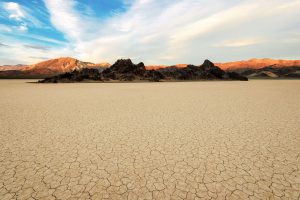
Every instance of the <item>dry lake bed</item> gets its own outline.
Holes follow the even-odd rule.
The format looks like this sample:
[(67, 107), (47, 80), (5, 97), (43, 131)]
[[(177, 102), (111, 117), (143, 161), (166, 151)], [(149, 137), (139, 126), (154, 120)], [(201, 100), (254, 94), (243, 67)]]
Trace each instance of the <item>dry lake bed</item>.
[(0, 80), (0, 199), (126, 199), (130, 200), (139, 199), (300, 199), (300, 80), (257, 80), (246, 82), (185, 82), (163, 83), (127, 83), (35, 84), (25, 83), (29, 80)]

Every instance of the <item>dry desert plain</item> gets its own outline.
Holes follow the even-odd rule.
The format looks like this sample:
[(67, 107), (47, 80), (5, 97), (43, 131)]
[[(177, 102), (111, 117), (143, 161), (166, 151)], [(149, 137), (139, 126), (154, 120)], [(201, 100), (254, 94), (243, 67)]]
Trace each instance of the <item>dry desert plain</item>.
[(300, 80), (254, 80), (247, 82), (225, 81), (198, 82), (140, 83), (29, 84), (24, 80), (0, 80), (0, 199), (162, 199), (300, 199)]

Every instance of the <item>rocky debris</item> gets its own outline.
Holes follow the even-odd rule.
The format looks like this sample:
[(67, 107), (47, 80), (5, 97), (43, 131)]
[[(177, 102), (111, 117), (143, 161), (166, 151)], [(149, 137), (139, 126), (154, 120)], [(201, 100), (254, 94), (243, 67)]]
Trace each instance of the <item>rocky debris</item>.
[(173, 66), (156, 70), (146, 70), (144, 63), (135, 64), (129, 59), (120, 59), (115, 62), (112, 66), (102, 71), (95, 69), (82, 69), (78, 71), (69, 72), (60, 75), (47, 78), (39, 82), (43, 83), (74, 82), (89, 81), (87, 80), (98, 81), (151, 81), (155, 82), (163, 80), (165, 81), (176, 80), (239, 80), (244, 81), (248, 80), (247, 78), (234, 72), (226, 72), (221, 69), (208, 60), (205, 60), (201, 66), (189, 65), (186, 67), (178, 68), (177, 66)]

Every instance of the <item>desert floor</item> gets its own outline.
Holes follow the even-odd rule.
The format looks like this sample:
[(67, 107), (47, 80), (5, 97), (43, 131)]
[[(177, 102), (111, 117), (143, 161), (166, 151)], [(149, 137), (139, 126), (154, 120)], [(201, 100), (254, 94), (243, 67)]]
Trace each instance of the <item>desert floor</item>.
[(185, 82), (163, 83), (101, 83), (63, 84), (31, 84), (21, 80), (0, 80), (0, 199), (161, 199), (300, 199), (300, 80), (258, 80), (246, 82)]

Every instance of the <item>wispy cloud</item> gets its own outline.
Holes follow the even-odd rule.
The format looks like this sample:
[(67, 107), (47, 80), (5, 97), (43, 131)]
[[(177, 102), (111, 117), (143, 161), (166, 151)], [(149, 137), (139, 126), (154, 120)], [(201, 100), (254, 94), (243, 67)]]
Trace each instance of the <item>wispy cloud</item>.
[(1, 46), (4, 47), (11, 47), (8, 45), (0, 42), (0, 48)]
[(58, 45), (64, 46), (68, 44), (64, 41), (59, 40), (47, 37), (34, 34), (26, 34), (26, 36), (24, 36), (33, 40), (41, 41), (41, 42), (53, 44)]
[(9, 12), (9, 17), (10, 19), (14, 19), (18, 21), (21, 21), (24, 17), (25, 19), (25, 12), (18, 3), (12, 2), (6, 2), (8, 3), (3, 3), (3, 6), (6, 11)]
[(95, 25), (93, 22), (94, 22), (93, 18), (91, 18), (87, 15), (76, 10), (75, 8), (77, 4), (77, 1), (73, 0), (45, 0), (45, 3), (49, 11), (50, 15), (50, 19), (54, 26), (59, 30), (64, 33), (67, 38), (71, 41), (76, 41), (76, 42), (84, 40), (89, 34), (89, 29), (91, 32), (96, 31), (97, 31), (97, 27), (93, 27), (93, 30), (91, 27)]
[(220, 43), (215, 45), (217, 47), (242, 47), (249, 46), (253, 45), (260, 44), (267, 41), (266, 39), (256, 38), (245, 38), (243, 39), (227, 40), (224, 41)]
[(4, 33), (8, 33), (13, 31), (13, 29), (9, 26), (2, 24), (0, 24), (0, 32)]
[[(296, 26), (300, 21), (295, 19), (295, 15), (300, 16), (298, 11), (300, 7), (298, 1), (292, 0), (286, 1), (278, 0), (263, 2), (256, 0), (239, 0), (223, 1), (215, 0), (208, 2), (191, 0), (181, 1), (177, 0), (171, 1), (135, 0), (127, 12), (115, 16), (105, 21), (91, 19), (75, 9), (76, 2), (72, 0), (65, 0), (62, 6), (62, 0), (44, 0), (51, 14), (51, 19), (56, 28), (62, 31), (74, 46), (74, 53), (85, 60), (99, 61), (107, 59), (111, 62), (120, 57), (129, 57), (139, 60), (143, 60), (149, 63), (162, 63), (190, 62), (199, 63), (205, 58), (211, 58), (215, 60), (235, 59), (234, 52), (225, 50), (219, 47), (228, 47), (232, 48), (253, 46), (264, 43), (262, 38), (268, 38), (269, 43), (265, 43), (266, 47), (272, 49), (271, 42), (275, 32), (281, 32), (283, 38), (286, 25), (294, 29), (300, 29)], [(257, 52), (255, 56), (248, 48), (241, 56), (239, 52), (239, 58), (266, 56)], [(276, 25), (270, 22), (279, 19)]]
[(42, 27), (46, 25), (43, 23), (36, 17), (33, 15), (36, 12), (29, 8), (16, 2), (4, 2), (0, 3), (0, 4), (0, 10), (2, 13), (2, 18), (8, 17), (7, 18), (12, 21), (15, 21), (16, 25), (15, 25), (11, 27), (15, 30), (23, 32), (27, 32), (30, 26), (31, 27)]
[(45, 51), (48, 51), (50, 49), (48, 48), (43, 46), (33, 45), (24, 45), (24, 47), (34, 49)]
[[(46, 45), (41, 45), (37, 39), (34, 43), (33, 40), (27, 40), (28, 36), (33, 37), (35, 36), (33, 35), (27, 34), (26, 33), (27, 37), (15, 37), (13, 38), (9, 35), (4, 35), (0, 33), (0, 38), (1, 44), (8, 45), (10, 47), (0, 45), (0, 65), (9, 64), (31, 64), (39, 62), (45, 60), (45, 58), (53, 58), (65, 56), (71, 56), (73, 53), (70, 47), (62, 43), (58, 45), (53, 46), (51, 42), (48, 46), (44, 43), (42, 43)], [(40, 38), (38, 39), (47, 40), (52, 40), (48, 38)], [(6, 41), (4, 42), (1, 41)]]
[[(25, 42), (21, 45), (42, 46), (39, 42), (54, 46), (48, 49), (47, 56), (44, 49), (30, 48), (26, 55), (30, 57), (29, 53), (38, 53), (37, 57), (72, 56), (84, 60), (96, 62), (106, 61), (113, 62), (117, 59), (123, 57), (133, 58), (135, 62), (143, 61), (147, 64), (173, 64), (181, 62), (198, 64), (207, 58), (216, 61), (223, 61), (245, 59), (252, 57), (270, 57), (276, 58), (285, 57), (296, 58), (295, 50), (299, 52), (300, 41), (296, 33), (300, 33), (300, 0), (274, 0), (270, 1), (252, 0), (183, 0), (123, 0), (124, 4), (129, 5), (126, 9), (104, 18), (97, 14), (97, 8), (87, 5), (85, 1), (69, 0), (44, 0), (48, 13), (39, 17), (49, 17), (53, 27), (63, 34), (65, 41), (34, 33), (21, 36), (32, 39), (32, 43)], [(22, 32), (21, 22), (26, 22), (25, 26), (37, 26), (42, 20), (33, 15), (30, 8), (18, 4), (19, 6), (14, 5), (9, 14), (11, 20), (18, 21), (19, 32)], [(9, 34), (14, 34), (16, 27), (0, 24), (0, 31)], [(18, 45), (21, 50), (26, 47)]]
[(5, 12), (6, 10), (9, 19), (14, 20), (16, 21), (18, 25), (16, 26), (11, 27), (21, 32), (27, 32), (28, 28), (28, 26), (26, 22), (25, 21), (26, 18), (24, 17), (27, 15), (25, 11), (18, 3), (14, 2), (5, 2), (1, 4), (0, 4), (2, 7)]
[(30, 58), (40, 60), (47, 60), (51, 58), (47, 57), (42, 57), (30, 56)]

